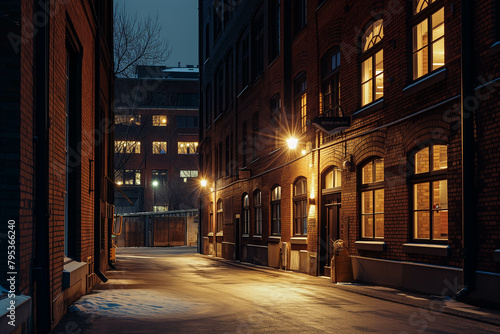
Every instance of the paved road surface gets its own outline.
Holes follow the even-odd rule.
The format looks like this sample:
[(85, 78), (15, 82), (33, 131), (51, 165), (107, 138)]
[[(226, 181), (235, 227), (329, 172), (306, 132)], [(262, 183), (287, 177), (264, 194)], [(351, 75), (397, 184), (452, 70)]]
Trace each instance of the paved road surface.
[(83, 297), (61, 322), (53, 333), (304, 333), (354, 333), (358, 332), (379, 333), (500, 333), (500, 327), (357, 294), (337, 288), (326, 279), (302, 274), (269, 270), (255, 270), (234, 266), (194, 254), (195, 248), (148, 249), (130, 248), (118, 250), (117, 270), (108, 272), (109, 282), (101, 285), (91, 294)]

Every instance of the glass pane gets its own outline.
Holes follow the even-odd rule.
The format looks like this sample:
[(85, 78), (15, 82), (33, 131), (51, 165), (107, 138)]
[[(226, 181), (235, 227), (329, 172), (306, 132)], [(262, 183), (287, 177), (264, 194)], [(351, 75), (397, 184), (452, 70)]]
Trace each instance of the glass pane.
[(430, 151), (428, 147), (423, 149), (415, 154), (415, 174), (424, 173), (429, 172), (429, 160), (430, 156), (429, 153)]
[(384, 236), (384, 214), (379, 214), (375, 215), (375, 238), (383, 238)]
[(373, 192), (371, 191), (366, 191), (368, 192), (364, 192), (361, 194), (362, 198), (361, 197), (362, 214), (368, 214), (373, 213)]
[(375, 167), (375, 182), (385, 181), (384, 180), (384, 161), (383, 159), (379, 159), (374, 161)]
[(434, 14), (432, 16), (432, 40), (434, 41), (438, 39), (443, 36), (444, 36), (444, 8), (442, 8)]
[(447, 184), (447, 180), (443, 180), (441, 181), (433, 182), (433, 195), (432, 208), (435, 210), (444, 209), (448, 209), (448, 197)]
[(334, 170), (335, 176), (335, 182), (334, 186), (337, 187), (341, 187), (341, 170), (339, 168), (335, 168)]
[(373, 61), (372, 57), (371, 57), (363, 62), (362, 61), (361, 71), (362, 79), (361, 77), (362, 83), (363, 83), (371, 79), (373, 75)]
[(140, 185), (141, 183), (141, 176), (140, 171), (136, 171), (135, 176), (135, 183), (136, 185)]
[(428, 6), (429, 0), (414, 0), (414, 14), (416, 14), (420, 12)]
[(333, 170), (326, 174), (325, 179), (325, 189), (335, 188), (334, 187), (334, 172)]
[(383, 79), (383, 74), (381, 74), (377, 76), (375, 82), (376, 88), (375, 95), (376, 93), (375, 99), (378, 99), (383, 97), (384, 86)]
[(260, 191), (254, 194), (254, 205), (262, 204), (261, 203), (261, 193)]
[(445, 145), (436, 145), (434, 146), (433, 147), (433, 171), (441, 170), (447, 168), (447, 146)]
[(373, 182), (373, 164), (374, 163), (370, 162), (362, 169), (362, 184), (374, 183)]
[(442, 211), (433, 212), (433, 239), (440, 240), (447, 240), (448, 238), (448, 210), (444, 210)]
[(419, 50), (428, 45), (429, 40), (428, 35), (428, 23), (427, 18), (420, 23), (414, 27), (413, 28), (413, 52), (415, 52)]
[(421, 183), (419, 184), (415, 184), (414, 187), (414, 210), (428, 210), (429, 208), (430, 198), (430, 194), (429, 183)]
[(414, 80), (428, 73), (428, 49), (426, 46), (425, 48), (413, 54), (413, 78)]
[(304, 179), (300, 179), (295, 185), (295, 196), (306, 194), (306, 180)]
[(375, 55), (376, 72), (375, 70), (376, 80), (376, 94), (375, 99), (381, 98), (383, 95), (383, 90), (384, 86), (383, 79), (383, 50), (382, 50)]
[(244, 200), (244, 204), (242, 205), (246, 206), (244, 207), (249, 206), (249, 196), (247, 195), (245, 195)]
[(434, 43), (433, 46), (433, 59), (432, 70), (434, 70), (445, 65), (445, 55), (444, 42), (444, 38), (442, 38)]
[(417, 239), (429, 239), (430, 237), (430, 217), (429, 212), (425, 211), (426, 212), (415, 212), (414, 215), (414, 237)]
[(373, 215), (365, 215), (367, 216), (362, 216), (362, 237), (365, 238), (373, 238)]
[(384, 211), (384, 190), (382, 189), (375, 191), (375, 212), (378, 213), (383, 213)]
[(373, 87), (373, 81), (368, 81), (368, 82), (362, 85), (362, 98), (361, 96), (362, 106), (363, 106), (372, 102), (373, 100), (373, 90), (372, 85)]

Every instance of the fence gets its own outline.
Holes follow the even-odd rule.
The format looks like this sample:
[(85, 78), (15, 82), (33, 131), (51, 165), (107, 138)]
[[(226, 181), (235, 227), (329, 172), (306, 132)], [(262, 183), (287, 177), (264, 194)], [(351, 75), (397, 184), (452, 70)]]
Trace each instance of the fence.
[[(115, 244), (119, 247), (160, 247), (183, 246), (192, 246), (197, 245), (198, 235), (198, 210), (192, 210), (157, 212), (122, 214), (123, 220), (122, 230), (121, 234), (115, 237)], [(119, 231), (119, 219), (115, 219), (114, 226), (114, 231)]]

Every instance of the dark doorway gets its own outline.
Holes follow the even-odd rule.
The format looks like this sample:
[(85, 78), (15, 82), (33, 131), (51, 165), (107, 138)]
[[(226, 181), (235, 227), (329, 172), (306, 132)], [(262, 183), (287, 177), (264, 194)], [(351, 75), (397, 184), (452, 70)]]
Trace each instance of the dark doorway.
[(330, 264), (333, 253), (333, 242), (339, 238), (339, 232), (341, 208), (341, 193), (323, 195), (322, 206), (321, 233), (320, 242), (320, 275), (330, 276)]

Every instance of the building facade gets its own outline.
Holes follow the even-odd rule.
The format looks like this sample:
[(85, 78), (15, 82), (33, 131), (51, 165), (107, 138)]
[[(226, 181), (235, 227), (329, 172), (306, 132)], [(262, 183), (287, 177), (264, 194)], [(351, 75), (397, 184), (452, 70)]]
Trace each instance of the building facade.
[(153, 212), (192, 209), (198, 207), (198, 182), (194, 181), (198, 176), (198, 105), (199, 71), (195, 66), (171, 68), (163, 67), (137, 66), (137, 78), (120, 78), (116, 79), (115, 150), (115, 204), (117, 213)]
[(335, 240), (341, 239), (349, 251), (355, 280), (441, 295), (467, 296), (471, 299), (499, 303), (500, 237), (497, 167), (500, 143), (493, 129), (499, 118), (499, 49), (500, 4), (496, 1), (415, 0), (411, 1), (356, 1), (306, 0), (223, 1), (200, 1), (200, 74), (201, 86), (200, 131), (200, 176), (208, 181), (203, 190), (201, 217), (202, 253), (318, 275), (330, 275)]
[(2, 332), (47, 333), (58, 323), (71, 303), (92, 289), (95, 284), (106, 279), (103, 273), (108, 269), (110, 228), (113, 214), (113, 189), (107, 179), (112, 177), (113, 169), (112, 139), (113, 119), (111, 104), (113, 95), (112, 20), (112, 2), (92, 0), (80, 1), (22, 1), (2, 1), (0, 67), (0, 108), (4, 120), (1, 124), (1, 198), (0, 257), (3, 268), (0, 272), (0, 284), (10, 292), (1, 301), (15, 304), (13, 323), (12, 310), (2, 307), (1, 313)]

